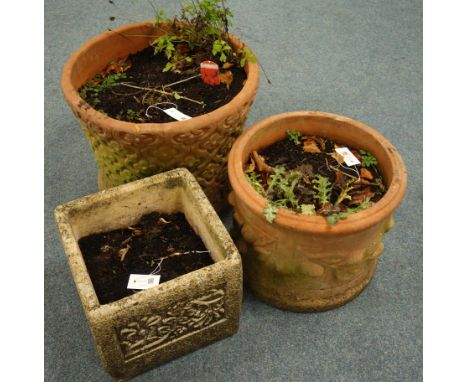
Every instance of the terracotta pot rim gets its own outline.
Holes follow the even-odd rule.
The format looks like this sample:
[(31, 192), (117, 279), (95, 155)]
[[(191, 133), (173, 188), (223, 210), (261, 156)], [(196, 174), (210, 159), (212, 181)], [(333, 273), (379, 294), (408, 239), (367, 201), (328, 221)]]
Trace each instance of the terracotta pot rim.
[(361, 231), (379, 223), (385, 218), (390, 216), (401, 201), (406, 191), (407, 175), (404, 163), (397, 151), (389, 141), (379, 133), (366, 125), (353, 119), (332, 113), (316, 111), (295, 111), (274, 115), (258, 122), (251, 127), (238, 138), (231, 149), (228, 161), (228, 169), (229, 179), (235, 195), (257, 215), (263, 216), (263, 210), (266, 206), (266, 199), (256, 192), (250, 185), (246, 178), (243, 170), (242, 153), (245, 146), (259, 130), (267, 129), (275, 122), (279, 120), (316, 117), (327, 118), (351, 124), (377, 139), (381, 145), (381, 149), (385, 150), (391, 159), (393, 169), (392, 180), (385, 195), (376, 203), (372, 207), (341, 220), (334, 225), (330, 225), (324, 216), (306, 216), (280, 207), (277, 217), (272, 224), (285, 228), (307, 233), (333, 235)]
[[(228, 103), (218, 108), (213, 111), (193, 118), (189, 120), (164, 123), (134, 123), (121, 121), (107, 116), (99, 112), (84, 101), (79, 94), (73, 85), (71, 79), (71, 73), (79, 57), (85, 54), (94, 45), (107, 39), (116, 33), (126, 33), (147, 27), (153, 27), (153, 23), (149, 21), (139, 23), (128, 24), (111, 31), (104, 32), (96, 36), (89, 40), (74, 52), (65, 65), (62, 73), (61, 84), (62, 90), (64, 97), (74, 113), (79, 114), (79, 118), (106, 130), (111, 130), (131, 134), (152, 134), (156, 129), (158, 133), (165, 132), (172, 134), (185, 132), (206, 126), (226, 118), (232, 114), (232, 109), (239, 109), (246, 103), (253, 99), (259, 82), (259, 68), (257, 63), (246, 62), (246, 66), (247, 78), (243, 87), (239, 93)], [(243, 44), (247, 46), (233, 35), (229, 34), (230, 39), (235, 45)]]

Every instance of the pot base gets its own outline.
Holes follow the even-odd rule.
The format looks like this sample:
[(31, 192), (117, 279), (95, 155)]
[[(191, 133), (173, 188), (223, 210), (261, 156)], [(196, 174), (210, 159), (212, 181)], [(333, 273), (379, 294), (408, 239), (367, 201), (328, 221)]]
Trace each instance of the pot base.
[[(284, 295), (272, 292), (272, 290), (268, 290), (263, 287), (258, 288), (256, 282), (249, 279), (246, 283), (250, 290), (262, 301), (270, 305), (280, 309), (297, 312), (319, 312), (334, 309), (343, 305), (349, 302), (355, 298), (369, 285), (375, 270), (376, 262), (367, 271), (364, 277), (357, 282), (353, 281), (352, 285), (348, 288), (342, 291), (342, 287), (325, 290), (316, 291), (312, 290), (306, 295), (299, 295), (295, 294), (290, 290)], [(326, 291), (327, 296), (318, 296)]]
[[(320, 312), (336, 308), (354, 299), (366, 288), (373, 276), (377, 265), (377, 257), (383, 253), (383, 244), (378, 245), (372, 255), (353, 265), (329, 267), (322, 273), (314, 275), (305, 273), (298, 270), (278, 270), (274, 263), (268, 262), (268, 258), (276, 257), (271, 251), (267, 256), (257, 251), (253, 245), (248, 243), (240, 232), (239, 225), (234, 218), (232, 229), (230, 233), (242, 257), (245, 283), (254, 294), (261, 300), (277, 308), (297, 312)], [(388, 228), (386, 224), (383, 228), (384, 232)]]
[[(271, 260), (280, 258), (273, 247), (266, 252), (260, 248), (256, 251), (255, 246), (246, 241), (238, 223), (235, 218), (230, 233), (242, 257), (245, 283), (258, 298), (272, 306), (286, 310), (300, 312), (316, 312), (330, 310), (345, 304), (358, 296), (370, 282), (375, 271), (378, 256), (382, 254), (384, 247), (382, 242), (375, 246), (375, 250), (357, 263), (345, 265), (337, 265), (324, 267), (322, 272), (318, 267), (316, 275), (312, 271), (316, 268), (309, 268), (309, 274), (295, 267), (278, 269), (279, 263)], [(390, 218), (388, 224), (384, 224), (381, 229), (382, 233), (390, 228), (392, 220)], [(295, 251), (290, 247), (289, 258), (294, 258), (290, 255)], [(244, 225), (244, 233), (247, 232)]]

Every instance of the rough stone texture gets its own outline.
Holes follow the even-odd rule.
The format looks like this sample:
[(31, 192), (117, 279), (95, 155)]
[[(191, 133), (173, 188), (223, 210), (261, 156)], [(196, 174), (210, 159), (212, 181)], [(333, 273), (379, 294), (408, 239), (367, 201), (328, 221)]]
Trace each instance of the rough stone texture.
[[(163, 363), (195, 349), (236, 333), (238, 329), (242, 294), (242, 274), (240, 257), (227, 232), (194, 178), (186, 169), (178, 169), (81, 198), (57, 207), (56, 219), (72, 274), (99, 353), (106, 369), (114, 378), (125, 379), (132, 377), (158, 364)], [(214, 264), (109, 304), (100, 305), (96, 295), (77, 242), (82, 237), (94, 233), (125, 227), (134, 223), (143, 215), (153, 211), (168, 213), (182, 211), (213, 256)]]
[[(182, 167), (189, 169), (195, 176), (215, 208), (221, 210), (227, 206), (227, 197), (228, 187), (226, 162), (229, 151), (234, 141), (241, 133), (250, 107), (254, 100), (259, 80), (258, 65), (250, 62), (246, 64), (247, 79), (243, 88), (229, 103), (210, 113), (196, 117), (186, 121), (156, 124), (136, 124), (116, 120), (99, 113), (82, 100), (77, 90), (97, 72), (106, 66), (108, 62), (135, 52), (147, 46), (159, 32), (145, 23), (122, 27), (112, 32), (106, 32), (90, 40), (75, 52), (64, 67), (62, 79), (62, 91), (90, 143), (100, 170), (98, 183), (100, 189), (112, 187), (175, 168)], [(231, 40), (235, 46), (241, 46), (241, 42), (232, 35)]]
[[(234, 208), (235, 227), (233, 235), (242, 257), (247, 282), (251, 290), (266, 302), (281, 308), (297, 311), (320, 311), (335, 308), (357, 296), (368, 284), (375, 270), (377, 258), (383, 251), (382, 235), (393, 226), (392, 213), (401, 201), (406, 190), (406, 169), (400, 156), (391, 143), (374, 130), (359, 122), (339, 115), (317, 112), (291, 112), (272, 116), (255, 124), (236, 141), (230, 153), (228, 164), (229, 177), (233, 191), (228, 199)], [(322, 216), (306, 216), (281, 208), (273, 224), (268, 222), (262, 214), (267, 202), (251, 186), (245, 177), (244, 168), (253, 150), (260, 150), (285, 137), (289, 129), (298, 131), (305, 135), (326, 136), (335, 141), (368, 151), (379, 161), (378, 165), (387, 186), (387, 191), (383, 198), (369, 208), (331, 225)]]

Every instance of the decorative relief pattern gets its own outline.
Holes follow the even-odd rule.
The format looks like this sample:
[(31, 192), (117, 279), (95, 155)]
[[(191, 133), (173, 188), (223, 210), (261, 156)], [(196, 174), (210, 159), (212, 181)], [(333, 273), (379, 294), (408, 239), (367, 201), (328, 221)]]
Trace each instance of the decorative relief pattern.
[(241, 134), (248, 112), (248, 106), (240, 109), (222, 121), (196, 129), (188, 128), (186, 132), (171, 135), (167, 133), (161, 134), (156, 127), (153, 134), (139, 134), (136, 130), (134, 134), (118, 132), (100, 128), (94, 124), (80, 123), (90, 143), (100, 170), (100, 185), (105, 188), (119, 185), (179, 167), (187, 167), (197, 179), (215, 208), (226, 202), (221, 201), (228, 189), (227, 172), (227, 156), (236, 137)]
[(208, 291), (204, 294), (192, 300), (179, 302), (167, 308), (165, 312), (141, 317), (136, 320), (116, 329), (118, 339), (125, 359), (128, 360), (177, 338), (199, 330), (224, 319), (225, 317), (225, 290), (222, 288), (216, 288)]
[(232, 193), (229, 199), (230, 203), (234, 208), (233, 218), (239, 234), (235, 239), (236, 244), (244, 255), (253, 256), (258, 261), (283, 274), (293, 274), (299, 272), (314, 278), (321, 279), (330, 287), (356, 278), (373, 266), (377, 257), (381, 255), (384, 247), (381, 241), (383, 234), (388, 230), (392, 223), (384, 222), (372, 241), (361, 247), (344, 251), (331, 252), (325, 247), (319, 250), (313, 240), (300, 241), (288, 239), (283, 233), (275, 229), (273, 225), (259, 224), (254, 216), (249, 216), (249, 211), (245, 210)]

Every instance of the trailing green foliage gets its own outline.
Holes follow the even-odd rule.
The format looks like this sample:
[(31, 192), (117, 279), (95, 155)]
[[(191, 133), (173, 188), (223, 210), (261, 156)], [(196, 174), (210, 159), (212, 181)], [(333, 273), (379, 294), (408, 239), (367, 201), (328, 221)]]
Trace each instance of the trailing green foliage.
[(294, 143), (299, 144), (300, 142), (301, 133), (299, 131), (291, 130), (287, 130), (287, 135), (289, 140), (293, 141)]
[(152, 42), (152, 46), (154, 47), (154, 53), (156, 54), (160, 52), (164, 52), (167, 58), (169, 59), (174, 55), (175, 49), (174, 43), (176, 42), (180, 42), (180, 41), (177, 36), (167, 34), (161, 36)]
[(212, 52), (213, 56), (215, 56), (219, 53), (220, 55), (219, 60), (224, 63), (227, 61), (227, 54), (229, 54), (232, 50), (231, 46), (226, 41), (222, 40), (215, 40), (213, 43), (212, 48)]
[(316, 205), (310, 204), (301, 204), (300, 207), (300, 212), (305, 215), (311, 216), (316, 215), (315, 206)]
[(285, 168), (280, 166), (273, 168), (273, 173), (270, 177), (269, 185), (266, 192), (267, 194), (271, 194), (272, 191), (281, 183), (285, 173)]
[[(299, 204), (295, 191), (299, 181), (304, 175), (299, 171), (293, 171), (287, 172), (284, 167), (279, 166), (273, 168), (273, 174), (271, 174), (267, 190), (265, 191), (264, 187), (259, 180), (256, 173), (247, 173), (246, 176), (253, 188), (268, 200), (267, 206), (263, 212), (267, 221), (271, 223), (275, 220), (279, 207), (295, 210), (305, 215), (312, 216), (317, 214), (314, 204)], [(321, 175), (317, 175), (312, 181), (312, 187), (314, 191), (313, 198), (317, 200), (321, 207), (331, 204), (331, 192), (332, 186), (327, 178)], [(338, 221), (358, 212), (370, 207), (374, 203), (367, 199), (355, 208), (350, 207), (345, 211), (326, 216), (329, 223), (334, 225)], [(352, 182), (347, 182), (343, 188), (341, 193), (335, 203), (337, 205), (346, 199), (350, 200), (351, 196), (347, 194), (353, 189)]]
[(349, 192), (353, 190), (354, 188), (352, 184), (354, 183), (354, 179), (348, 181), (341, 190), (341, 191), (337, 199), (334, 204), (336, 206), (337, 206), (345, 200), (351, 200), (352, 198), (349, 194)]
[(135, 122), (143, 122), (143, 119), (141, 113), (132, 109), (128, 109), (126, 110), (121, 110), (115, 117), (115, 119), (121, 120), (125, 120)]
[(320, 175), (316, 175), (316, 176), (312, 181), (313, 189), (317, 192), (314, 196), (315, 199), (317, 199), (322, 207), (326, 205), (328, 203), (330, 203), (331, 185), (329, 181), (326, 177)]
[(361, 165), (364, 167), (369, 167), (376, 166), (378, 163), (377, 159), (369, 153), (363, 150), (359, 150), (359, 152), (361, 155)]
[[(377, 201), (386, 190), (382, 178), (377, 169), (373, 170), (371, 177), (368, 170), (363, 170), (363, 166), (359, 165), (357, 171), (362, 174), (362, 179), (351, 174), (347, 170), (334, 155), (329, 146), (336, 143), (319, 136), (308, 136), (302, 137), (301, 133), (293, 130), (287, 130), (287, 137), (275, 147), (260, 154), (255, 151), (251, 154), (250, 161), (245, 167), (246, 175), (253, 187), (266, 199), (267, 203), (263, 213), (268, 222), (273, 223), (281, 207), (308, 216), (321, 216), (327, 219), (328, 223), (333, 225), (339, 221), (370, 207)], [(281, 153), (288, 148), (287, 140), (299, 143), (302, 139), (306, 141), (323, 142), (327, 144), (319, 144), (310, 151), (302, 146), (303, 153), (297, 153), (298, 157), (289, 158)], [(373, 156), (361, 149), (362, 163), (369, 166), (374, 166), (378, 163)], [(268, 162), (283, 164), (273, 167)]]
[(265, 191), (258, 178), (256, 173), (252, 172), (253, 173), (247, 173), (245, 174), (247, 179), (252, 186), (255, 190), (257, 192), (263, 196), (265, 196)]
[(267, 190), (267, 194), (274, 194), (276, 200), (281, 202), (285, 205), (290, 205), (294, 207), (298, 207), (298, 201), (294, 193), (294, 190), (299, 180), (302, 175), (299, 171), (295, 171), (287, 172), (284, 167), (273, 167), (273, 173), (270, 177), (269, 185)]
[(293, 171), (288, 173), (286, 177), (278, 184), (280, 193), (282, 193), (284, 198), (288, 204), (294, 208), (298, 207), (298, 202), (297, 198), (294, 193), (295, 188), (298, 182), (302, 175), (299, 171)]
[(372, 206), (374, 203), (369, 200), (370, 199), (365, 199), (362, 203), (357, 206), (353, 208), (349, 207), (346, 211), (341, 212), (327, 216), (327, 220), (330, 224), (334, 225), (335, 224), (340, 220), (344, 219), (349, 216), (356, 213), (364, 210)]
[(268, 188), (265, 195), (270, 197), (268, 207), (264, 210), (264, 214), (268, 221), (268, 219), (272, 218), (274, 210), (273, 206), (277, 208), (281, 207), (297, 209), (299, 205), (298, 199), (295, 194), (295, 189), (303, 174), (297, 171), (286, 172), (285, 167), (274, 167), (273, 172), (270, 176)]
[(245, 66), (245, 62), (248, 61), (252, 63), (256, 63), (256, 57), (248, 47), (245, 46), (243, 47), (237, 51), (236, 55), (240, 58), (239, 63), (240, 67), (244, 67)]
[(183, 2), (179, 16), (175, 16), (172, 20), (166, 18), (164, 10), (156, 12), (153, 24), (167, 32), (163, 35), (158, 37), (151, 43), (155, 50), (155, 54), (162, 52), (166, 55), (168, 62), (162, 71), (180, 72), (184, 67), (192, 65), (196, 54), (200, 52), (208, 52), (222, 63), (228, 62), (243, 67), (246, 61), (255, 62), (255, 57), (246, 46), (236, 49), (229, 41), (228, 34), (229, 28), (232, 24), (231, 19), (233, 15), (231, 11), (225, 7), (225, 0), (194, 0)]
[(169, 21), (165, 14), (165, 10), (163, 9), (158, 10), (160, 11), (156, 11), (154, 8), (155, 13), (154, 18), (154, 25), (158, 25), (161, 23)]
[(98, 97), (101, 92), (108, 88), (117, 84), (122, 79), (127, 78), (126, 73), (111, 73), (104, 77), (99, 74), (95, 76), (93, 80), (88, 82), (82, 89), (80, 92), (80, 96), (84, 99), (88, 98), (88, 97), (92, 99), (95, 106), (99, 101)]
[(273, 223), (277, 215), (279, 209), (273, 202), (269, 201), (268, 202), (267, 206), (264, 210), (263, 213), (265, 217), (265, 218), (269, 223)]

